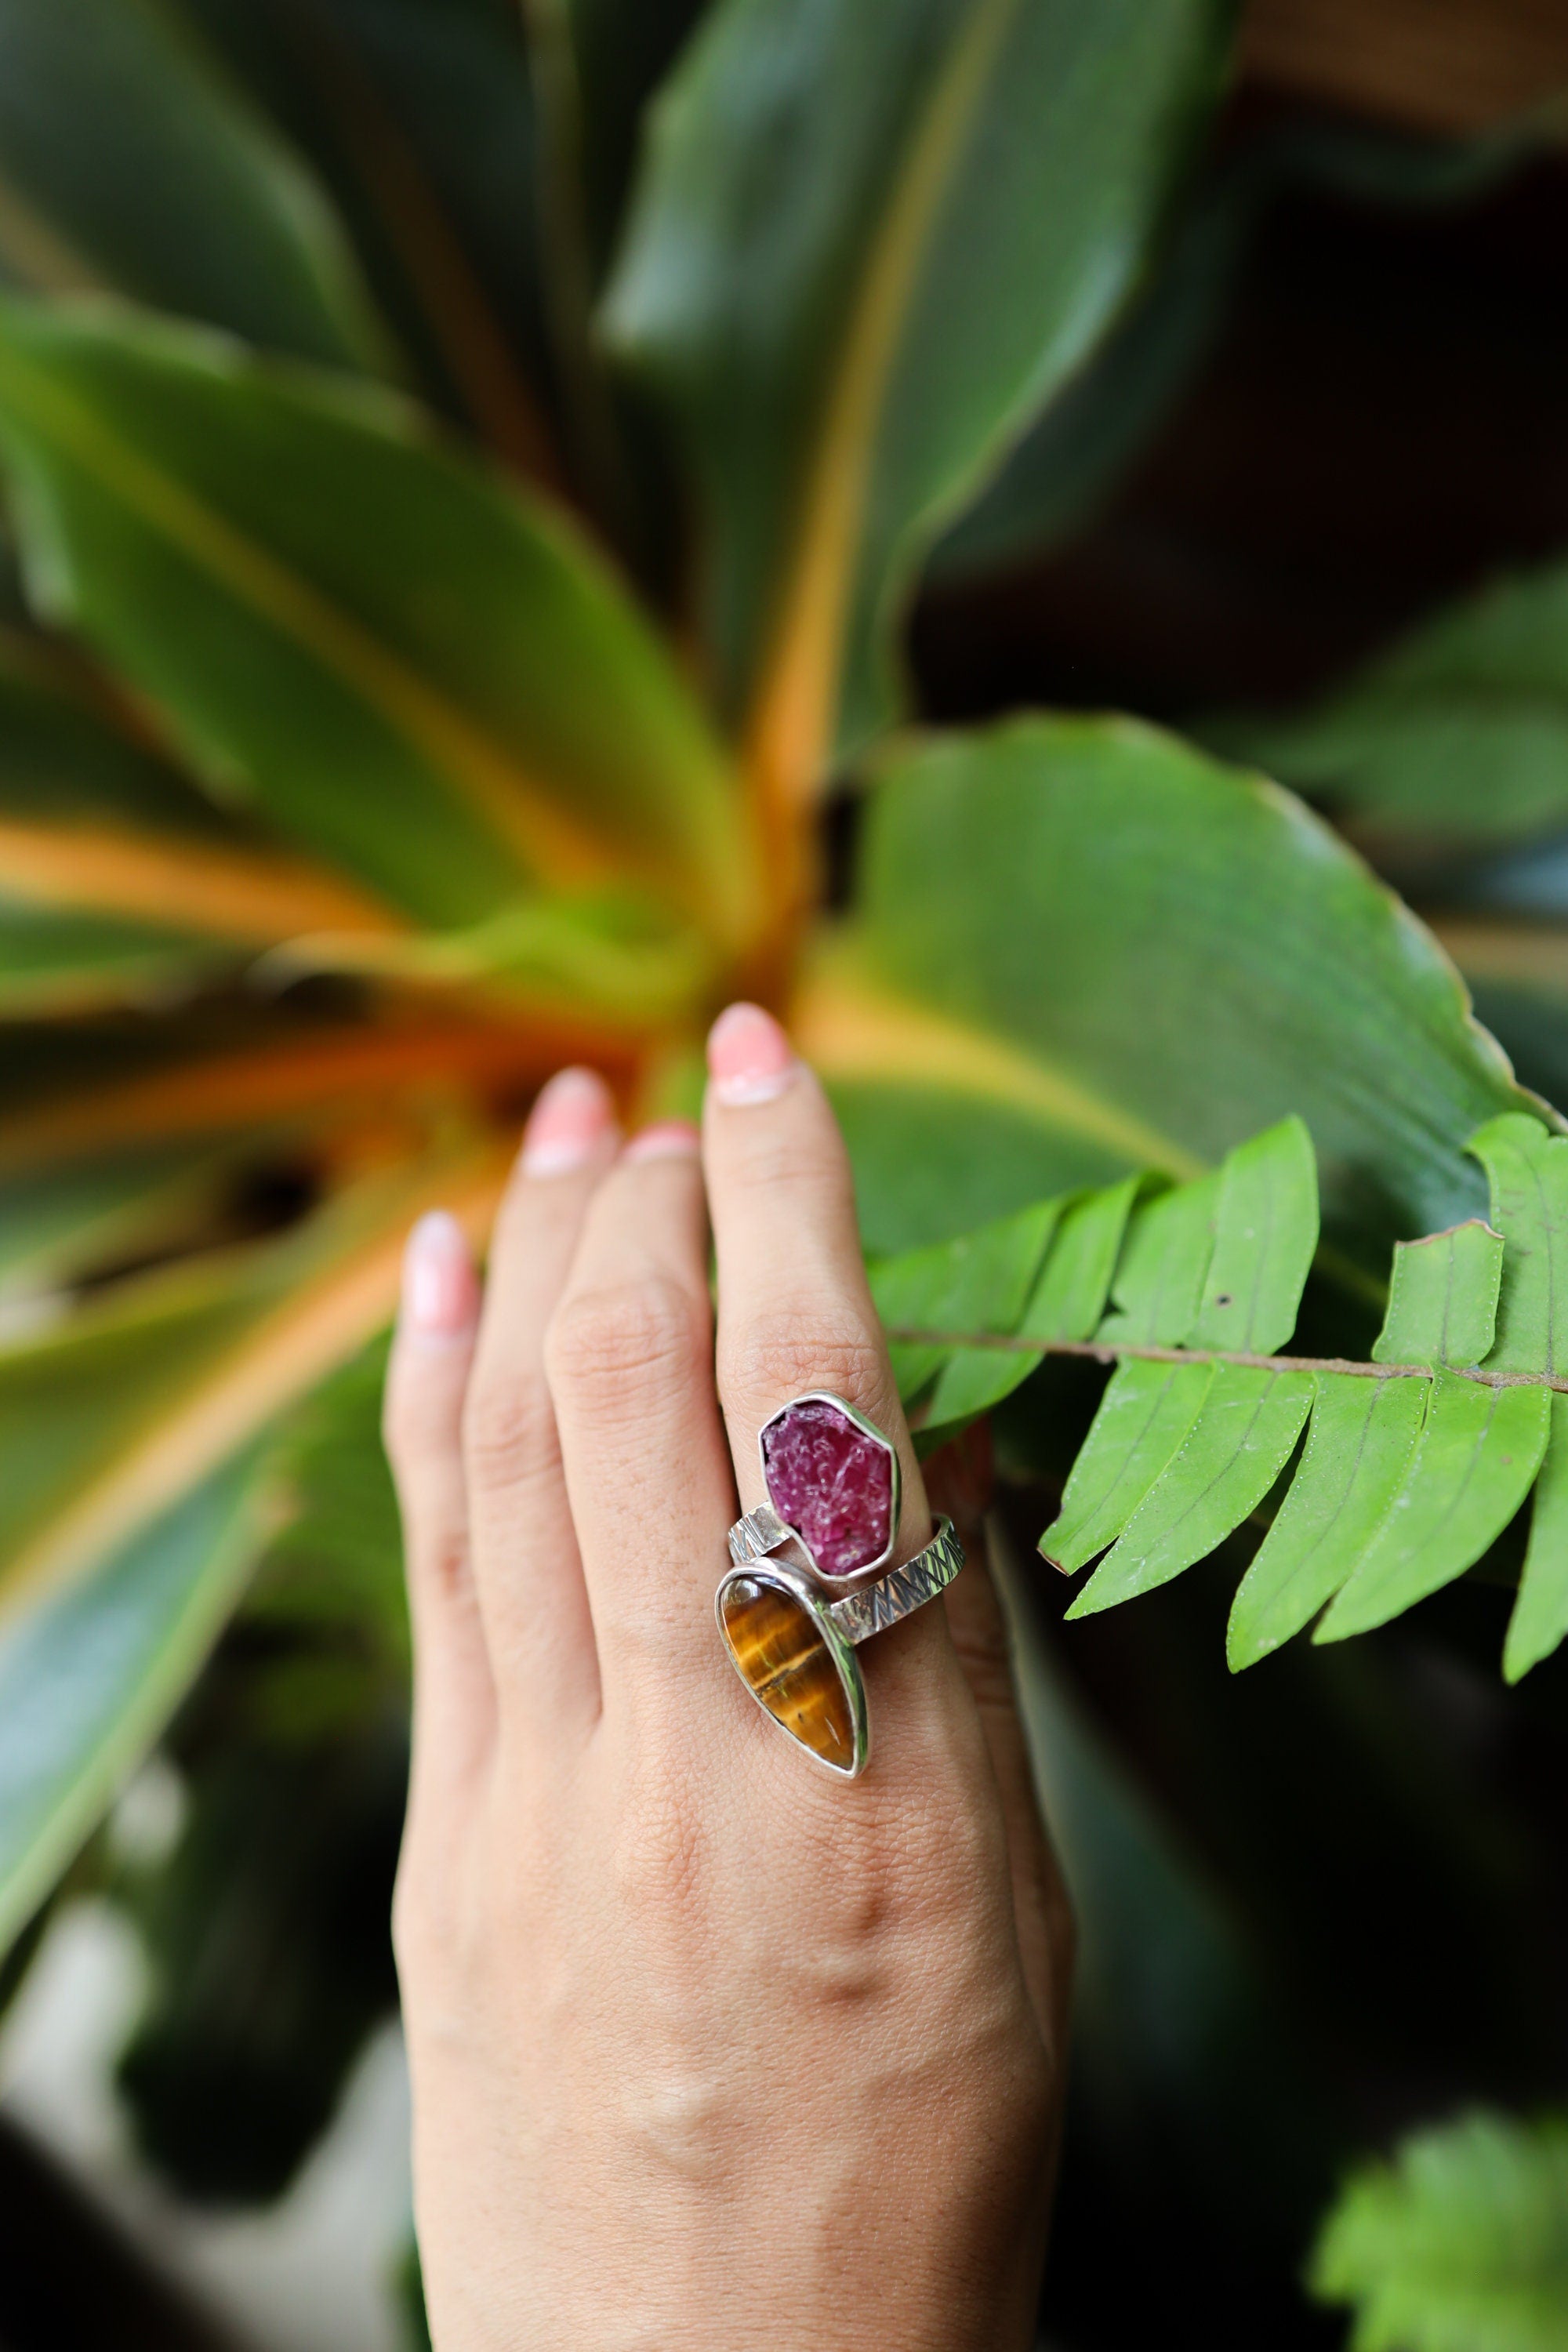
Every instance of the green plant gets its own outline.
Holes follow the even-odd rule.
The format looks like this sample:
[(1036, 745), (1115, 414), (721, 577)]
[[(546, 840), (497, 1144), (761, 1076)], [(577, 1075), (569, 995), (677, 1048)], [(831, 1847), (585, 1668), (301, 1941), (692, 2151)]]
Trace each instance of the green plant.
[[(1283, 180), (1376, 181), (1401, 202), (1457, 194), (1514, 151), (1386, 158), (1309, 140), (1226, 161), (1180, 215), (1228, 68), (1228, 0), (0, 0), (0, 444), (9, 535), (0, 586), (0, 1943), (21, 1934), (140, 1755), (166, 1730), (199, 1789), (187, 1863), (138, 1901), (166, 1973), (137, 2079), (192, 2074), (203, 1922), (265, 1895), (267, 1843), (237, 1859), (225, 1791), (290, 1788), (312, 1759), (381, 1756), (405, 1670), (393, 1517), (374, 1428), (379, 1354), (408, 1223), (438, 1200), (482, 1231), (533, 1087), (568, 1057), (598, 1061), (633, 1114), (687, 1097), (705, 1022), (741, 991), (776, 1004), (835, 1092), (904, 1383), (931, 1442), (994, 1405), (1005, 1468), (1062, 1480), (1092, 1393), (1047, 1388), (1064, 1350), (1119, 1357), (1052, 1540), (1077, 1559), (1118, 1539), (1089, 1604), (1152, 1584), (1215, 1548), (1240, 1587), (1235, 1657), (1256, 1658), (1345, 1587), (1322, 1632), (1346, 1630), (1366, 1562), (1347, 1540), (1287, 1583), (1279, 1564), (1373, 1413), (1386, 1504), (1397, 1469), (1436, 1520), (1476, 1417), (1479, 1470), (1439, 1564), (1513, 1574), (1504, 1526), (1543, 1461), (1508, 1672), (1542, 1658), (1563, 1629), (1555, 1339), (1531, 1306), (1542, 1237), (1497, 1170), (1507, 1149), (1561, 1187), (1553, 1112), (1518, 1085), (1443, 949), (1329, 824), (1280, 788), (1134, 719), (1051, 716), (912, 735), (902, 628), (921, 572), (966, 574), (1072, 529), (1191, 368), (1256, 210)], [(1510, 730), (1513, 841), (1563, 808), (1548, 582), (1374, 674), (1336, 717), (1204, 721), (1214, 746), (1261, 750), (1334, 810), (1375, 802), (1429, 845), (1432, 717)], [(1237, 1190), (1256, 1181), (1281, 1217), (1241, 1349), (1221, 1347), (1205, 1273), (1235, 1245)], [(300, 2062), (353, 2042), (334, 1989), (297, 1985)], [(1310, 1415), (1307, 1452), (1252, 1566), (1222, 1543), (1258, 1521)], [(1443, 817), (1485, 783), (1475, 736), (1444, 767)], [(216, 2022), (232, 2079), (264, 2079), (244, 2015)], [(1429, 1321), (1433, 1268), (1470, 1311), (1462, 1343)], [(290, 2152), (283, 2127), (229, 2178), (275, 2182)], [(1397, 1573), (1367, 1622), (1436, 1582), (1435, 1559)], [(1289, 1342), (1299, 1301), (1310, 1365), (1237, 1363)], [(1176, 1509), (1194, 1465), (1221, 1477), (1201, 1511)], [(1401, 1272), (1375, 1358), (1391, 1246)], [(1120, 1436), (1129, 1399), (1164, 1416)], [(1323, 1361), (1405, 1365), (1376, 1381)]]
[(1555, 2352), (1568, 2341), (1568, 2131), (1558, 2118), (1526, 2124), (1481, 2111), (1406, 2139), (1391, 2162), (1367, 2165), (1347, 2180), (1313, 2251), (1310, 2283), (1319, 2297), (1354, 2307), (1352, 2352), (1465, 2352), (1482, 2345), (1490, 2352)]

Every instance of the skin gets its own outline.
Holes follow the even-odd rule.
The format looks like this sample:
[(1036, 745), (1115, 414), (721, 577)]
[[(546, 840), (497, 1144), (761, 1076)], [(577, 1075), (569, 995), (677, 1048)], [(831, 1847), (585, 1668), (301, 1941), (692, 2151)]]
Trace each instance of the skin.
[[(727, 1663), (712, 1618), (729, 1524), (762, 1498), (757, 1426), (804, 1388), (841, 1391), (898, 1442), (904, 1471), (900, 1559), (928, 1539), (930, 1511), (863, 1273), (847, 1162), (826, 1098), (763, 1013), (734, 1007), (715, 1028), (704, 1131), (661, 1127), (621, 1149), (608, 1097), (588, 1073), (566, 1073), (542, 1098), (494, 1232), (485, 1297), (451, 1221), (428, 1219), (414, 1238), (385, 1419), (405, 1524), (416, 1652), (414, 1769), (394, 1924), (414, 2083), (416, 2210), (437, 2352), (1005, 2352), (1032, 2344), (1061, 2087), (1071, 1927), (1032, 1801), (996, 1605), (976, 1552), (950, 1593), (861, 1650), (875, 1744), (868, 1773), (848, 1784), (822, 1771), (762, 1714)], [(717, 1331), (709, 1304), (710, 1228), (717, 1259)]]

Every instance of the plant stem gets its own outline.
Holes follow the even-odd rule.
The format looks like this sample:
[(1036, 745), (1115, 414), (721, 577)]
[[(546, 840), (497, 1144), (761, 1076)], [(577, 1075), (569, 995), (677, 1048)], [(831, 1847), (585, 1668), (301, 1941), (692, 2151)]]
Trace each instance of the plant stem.
[(1479, 1367), (1418, 1364), (1378, 1364), (1338, 1358), (1275, 1355), (1115, 1341), (1068, 1341), (990, 1333), (960, 1333), (894, 1327), (887, 1334), (891, 1342), (914, 1346), (992, 1349), (1034, 1356), (1060, 1355), (1111, 1363), (1126, 1359), (1178, 1364), (1195, 1362), (1286, 1371), (1320, 1371), (1378, 1380), (1404, 1378), (1431, 1379), (1438, 1370), (1488, 1387), (1536, 1386), (1568, 1393), (1568, 1379), (1536, 1373), (1491, 1370)]

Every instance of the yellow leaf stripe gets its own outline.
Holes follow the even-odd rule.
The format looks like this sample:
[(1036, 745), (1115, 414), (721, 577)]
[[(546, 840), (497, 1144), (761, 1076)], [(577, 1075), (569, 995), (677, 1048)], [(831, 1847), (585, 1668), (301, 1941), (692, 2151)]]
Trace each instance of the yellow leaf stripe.
[(201, 1058), (177, 1067), (110, 1084), (15, 1117), (0, 1129), (0, 1172), (147, 1141), (262, 1126), (268, 1122), (367, 1097), (378, 1108), (408, 1091), (419, 1097), (477, 1087), (520, 1091), (569, 1060), (598, 1056), (601, 1067), (618, 1068), (602, 1036), (564, 1020), (520, 1025), (435, 1023), (341, 1031)]
[(628, 853), (605, 845), (552, 799), (543, 782), (355, 618), (147, 458), (81, 399), (26, 361), (14, 346), (0, 346), (0, 392), (40, 439), (58, 447), (153, 532), (164, 538), (201, 572), (330, 673), (408, 741), (520, 856), (525, 870), (560, 888), (586, 887), (624, 873)]
[(746, 732), (747, 767), (755, 782), (768, 837), (777, 845), (789, 842), (818, 783), (832, 732), (847, 619), (882, 404), (927, 241), (1018, 0), (982, 0), (963, 24), (890, 190), (870, 248), (799, 506), (800, 524)]
[(107, 913), (156, 926), (263, 946), (329, 927), (360, 936), (403, 937), (408, 927), (390, 911), (347, 884), (301, 861), (199, 842), (97, 825), (57, 826), (0, 818), (0, 897)]
[(1031, 1052), (863, 982), (844, 968), (823, 967), (806, 982), (795, 1004), (792, 1025), (802, 1052), (826, 1077), (946, 1092), (1005, 1108), (1055, 1132), (1069, 1132), (1103, 1146), (1132, 1167), (1158, 1169), (1182, 1180), (1206, 1173), (1206, 1163), (1172, 1138), (1105, 1099)]
[(425, 1209), (440, 1204), (459, 1216), (477, 1243), (483, 1240), (504, 1183), (505, 1165), (496, 1157), (456, 1170), (449, 1164), (401, 1192), (376, 1230), (269, 1313), (197, 1381), (184, 1400), (94, 1477), (66, 1510), (0, 1570), (0, 1614), (6, 1614), (84, 1571), (161, 1513), (386, 1326), (396, 1307), (404, 1243), (408, 1228)]

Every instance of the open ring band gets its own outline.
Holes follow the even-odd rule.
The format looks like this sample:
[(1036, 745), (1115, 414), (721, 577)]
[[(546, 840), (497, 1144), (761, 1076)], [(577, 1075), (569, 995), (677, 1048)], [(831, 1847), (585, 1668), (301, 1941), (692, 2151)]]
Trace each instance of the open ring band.
[(720, 1629), (737, 1673), (764, 1712), (818, 1761), (839, 1777), (853, 1779), (864, 1769), (869, 1755), (869, 1727), (865, 1689), (855, 1647), (923, 1606), (953, 1581), (965, 1559), (950, 1517), (942, 1517), (930, 1543), (909, 1562), (839, 1598), (832, 1599), (798, 1568), (771, 1557), (739, 1561), (719, 1584), (715, 1606)]

